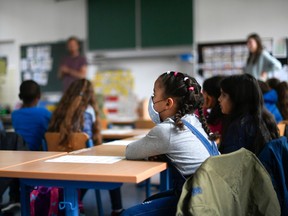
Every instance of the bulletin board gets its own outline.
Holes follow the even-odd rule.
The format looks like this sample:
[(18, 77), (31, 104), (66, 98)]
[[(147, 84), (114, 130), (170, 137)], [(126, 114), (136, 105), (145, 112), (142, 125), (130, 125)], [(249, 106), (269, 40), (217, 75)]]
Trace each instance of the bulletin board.
[(62, 83), (58, 76), (58, 68), (61, 60), (66, 54), (66, 41), (62, 41), (58, 42), (46, 43), (32, 44), (22, 45), (20, 48), (20, 64), (21, 81), (32, 79), (37, 82), (40, 86), (42, 92), (62, 92)]
[(242, 72), (243, 68), (246, 64), (246, 62), (248, 55), (248, 50), (246, 45), (246, 41), (233, 41), (235, 42), (212, 43), (208, 43), (198, 44), (198, 56), (199, 56), (198, 60), (200, 71), (199, 69), (199, 74), (207, 78), (216, 75), (229, 75), (238, 74)]
[(112, 95), (124, 96), (128, 96), (132, 94), (134, 89), (134, 78), (131, 71), (129, 70), (124, 70), (118, 69), (120, 70), (108, 70), (98, 71), (96, 74), (94, 81), (94, 87), (96, 92), (105, 96)]

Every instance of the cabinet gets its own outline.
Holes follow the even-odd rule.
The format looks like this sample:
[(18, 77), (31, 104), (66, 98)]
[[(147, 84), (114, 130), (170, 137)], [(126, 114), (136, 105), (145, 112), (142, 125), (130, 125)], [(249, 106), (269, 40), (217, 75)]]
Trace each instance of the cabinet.
[(90, 51), (97, 50), (137, 49), (146, 48), (184, 46), (192, 46), (193, 40), (193, 4), (192, 0), (123, 0), (88, 0), (88, 47)]

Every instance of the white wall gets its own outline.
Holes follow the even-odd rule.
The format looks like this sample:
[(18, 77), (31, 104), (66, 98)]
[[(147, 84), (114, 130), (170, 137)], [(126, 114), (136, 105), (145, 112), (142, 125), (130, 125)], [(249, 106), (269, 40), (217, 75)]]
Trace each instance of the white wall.
[(288, 37), (288, 30), (287, 26), (288, 14), (288, 0), (210, 0), (195, 0), (195, 38), (197, 42), (237, 40), (245, 40), (248, 34), (254, 32), (258, 33), (261, 37), (268, 38), (272, 37), (274, 42), (274, 54), (278, 54), (279, 50), (279, 45), (283, 47), (283, 38)]
[(168, 57), (162, 58), (158, 57), (156, 58), (152, 58), (138, 59), (138, 58), (127, 60), (113, 60), (107, 61), (99, 68), (104, 67), (110, 68), (112, 67), (124, 69), (130, 69), (133, 73), (135, 81), (135, 89), (134, 89), (138, 99), (146, 98), (152, 95), (154, 82), (161, 73), (172, 70), (177, 71), (184, 71), (187, 73), (192, 74), (192, 65), (185, 62), (181, 62), (180, 58), (174, 57)]
[[(6, 82), (1, 88), (0, 102), (12, 104), (17, 101), (18, 87), (20, 83), (19, 68), (19, 48), (21, 44), (44, 42), (63, 40), (71, 35), (75, 35), (82, 39), (86, 38), (86, 0), (68, 0), (59, 2), (55, 0), (0, 0), (0, 51), (4, 40), (12, 40), (11, 46), (12, 52), (11, 61), (9, 61), (9, 70), (6, 78), (4, 78)], [(263, 37), (272, 37), (275, 42), (275, 47), (282, 45), (283, 38), (288, 36), (287, 19), (288, 21), (288, 0), (194, 0), (194, 9), (195, 13), (194, 28), (196, 43), (201, 42), (241, 40), (245, 40), (246, 36), (251, 32), (257, 32)], [(165, 58), (146, 58), (144, 59), (114, 60), (109, 62), (110, 66), (116, 66), (130, 68), (134, 73), (135, 79), (135, 92), (140, 98), (147, 97), (151, 94), (152, 84), (157, 76), (164, 71), (174, 69), (190, 73), (191, 66), (181, 63), (177, 59)]]
[[(5, 84), (1, 86), (0, 101), (1, 104), (9, 104), (13, 106), (18, 100), (18, 91), (20, 83), (19, 65), (20, 53), (19, 54), (21, 44), (46, 42), (62, 40), (66, 40), (70, 35), (75, 35), (82, 39), (86, 38), (86, 7), (85, 0), (71, 0), (67, 1), (45, 0), (0, 0), (0, 55), (9, 55), (10, 57), (8, 64), (8, 72), (6, 77), (0, 80), (4, 80)], [(13, 54), (5, 52), (8, 45), (13, 50)]]

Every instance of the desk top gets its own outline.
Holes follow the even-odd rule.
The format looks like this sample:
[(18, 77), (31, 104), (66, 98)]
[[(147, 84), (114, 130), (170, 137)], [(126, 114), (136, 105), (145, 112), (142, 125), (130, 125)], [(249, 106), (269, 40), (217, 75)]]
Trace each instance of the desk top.
[(101, 132), (103, 140), (104, 139), (123, 139), (132, 137), (141, 135), (145, 135), (150, 131), (147, 129), (108, 129), (106, 130), (102, 130)]
[(27, 163), (32, 162), (43, 159), (47, 159), (55, 156), (59, 156), (68, 153), (60, 152), (51, 152), (31, 151), (0, 151), (0, 169), (8, 168), (9, 167)]
[[(31, 178), (38, 179), (68, 180), (83, 181), (117, 182), (134, 183), (138, 183), (166, 169), (168, 165), (164, 162), (138, 161), (129, 161), (124, 159), (120, 161), (112, 164), (73, 163), (47, 162), (43, 160), (33, 162), (0, 170), (0, 176), (5, 177)], [(70, 154), (98, 156), (123, 156), (125, 151), (125, 146), (100, 145), (87, 150), (87, 149), (70, 153)]]
[(91, 148), (82, 149), (77, 151), (70, 152), (69, 154), (78, 155), (82, 155), (99, 156), (125, 156), (125, 152), (126, 146), (104, 145), (106, 144), (102, 145), (95, 146)]

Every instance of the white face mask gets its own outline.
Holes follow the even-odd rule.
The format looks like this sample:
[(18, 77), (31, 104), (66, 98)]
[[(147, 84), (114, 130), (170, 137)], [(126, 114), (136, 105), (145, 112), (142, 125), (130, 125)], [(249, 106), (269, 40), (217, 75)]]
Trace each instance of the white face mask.
[(152, 98), (152, 96), (149, 101), (148, 108), (149, 115), (152, 121), (156, 124), (160, 124), (161, 122), (160, 116), (158, 112), (154, 109), (154, 104)]

